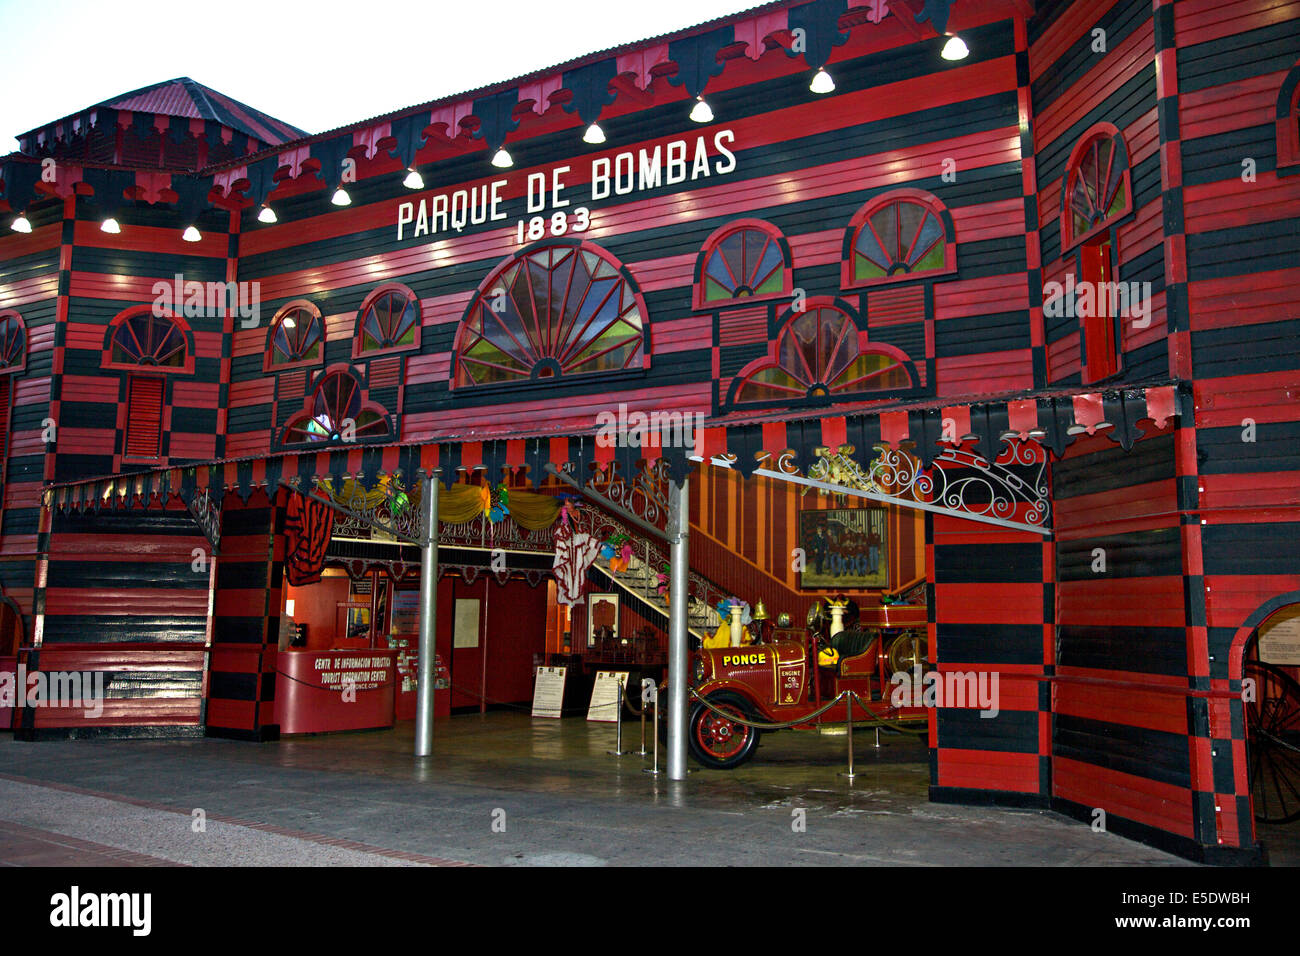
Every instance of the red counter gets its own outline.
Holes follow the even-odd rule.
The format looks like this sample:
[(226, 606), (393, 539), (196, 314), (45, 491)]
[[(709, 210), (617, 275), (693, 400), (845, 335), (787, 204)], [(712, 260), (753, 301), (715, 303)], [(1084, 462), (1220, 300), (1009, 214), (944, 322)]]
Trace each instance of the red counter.
[(371, 729), (392, 727), (394, 723), (395, 677), (395, 651), (387, 649), (346, 650), (298, 650), (279, 652), (276, 691), (276, 717), (283, 735)]

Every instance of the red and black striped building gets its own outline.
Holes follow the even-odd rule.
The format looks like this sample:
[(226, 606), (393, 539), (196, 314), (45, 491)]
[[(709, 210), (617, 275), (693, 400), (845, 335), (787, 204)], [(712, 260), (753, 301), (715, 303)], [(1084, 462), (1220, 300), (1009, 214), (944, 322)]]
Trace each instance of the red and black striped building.
[[(831, 504), (755, 470), (808, 474), (828, 447), (867, 468), (883, 450), (905, 450), (950, 487), (992, 461), (1044, 488), (1045, 517), (1029, 495), (991, 524), (969, 520), (978, 498), (922, 512), (893, 508), (892, 585), (925, 585), (930, 654), (939, 669), (996, 669), (1003, 679), (1000, 716), (941, 708), (930, 729), (932, 799), (1056, 808), (1190, 856), (1224, 863), (1258, 858), (1241, 693), (1244, 650), (1261, 623), (1300, 598), (1297, 554), (1300, 231), (1300, 4), (1290, 0), (779, 0), (748, 12), (567, 63), (553, 69), (312, 137), (186, 79), (119, 97), (20, 137), (21, 152), (0, 160), (3, 202), (31, 231), (0, 234), (0, 422), (5, 450), (0, 565), (11, 647), (29, 669), (112, 671), (120, 689), (95, 727), (140, 734), (274, 736), (275, 652), (284, 581), (284, 478), (376, 481), (437, 466), (444, 481), (552, 487), (545, 466), (635, 465), (640, 454), (594, 442), (602, 411), (701, 415), (695, 446), (658, 451), (673, 476), (691, 475), (692, 565), (725, 590), (801, 615), (815, 598), (788, 568), (800, 511)], [(237, 283), (248, 309), (159, 308), (157, 286), (182, 282)], [(31, 708), (15, 715), (16, 734), (80, 733), (74, 716)], [(196, 503), (221, 534), (217, 557), (196, 572), (193, 555), (210, 547)], [(1133, 293), (1090, 310), (1085, 289)], [(953, 34), (970, 49), (960, 60), (941, 54)], [(832, 92), (809, 90), (818, 69), (834, 79)]]

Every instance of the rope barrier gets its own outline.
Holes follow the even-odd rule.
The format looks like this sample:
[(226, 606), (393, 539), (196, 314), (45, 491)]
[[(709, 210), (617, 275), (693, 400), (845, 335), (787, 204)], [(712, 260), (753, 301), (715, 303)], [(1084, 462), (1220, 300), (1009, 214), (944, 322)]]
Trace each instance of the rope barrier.
[(691, 687), (691, 696), (700, 702), (711, 711), (735, 723), (761, 730), (775, 730), (791, 728), (808, 722), (815, 719), (827, 711), (835, 704), (842, 700), (850, 691), (843, 691), (819, 709), (811, 714), (803, 716), (793, 721), (781, 723), (773, 723), (750, 721), (721, 710), (700, 695), (695, 689)]
[(857, 703), (870, 717), (865, 723), (869, 726), (878, 726), (901, 733), (919, 735), (928, 733), (928, 727), (922, 728), (905, 727), (897, 722), (880, 717), (863, 702), (859, 694), (850, 690), (842, 691), (822, 707), (810, 714), (802, 716), (795, 720), (781, 723), (772, 723), (751, 721), (721, 710), (699, 694), (695, 689), (691, 687), (691, 696), (697, 700), (712, 712), (738, 724), (760, 730), (773, 730), (786, 729), (808, 723), (821, 716), (846, 697), (851, 695)]

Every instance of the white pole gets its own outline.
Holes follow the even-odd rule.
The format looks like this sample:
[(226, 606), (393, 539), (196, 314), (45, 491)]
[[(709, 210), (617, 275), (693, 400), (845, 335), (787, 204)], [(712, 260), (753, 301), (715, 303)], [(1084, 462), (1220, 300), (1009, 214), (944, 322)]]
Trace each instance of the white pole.
[(422, 528), (421, 563), (417, 705), (414, 754), (418, 757), (428, 756), (432, 753), (434, 713), (434, 683), (436, 648), (436, 612), (438, 545), (438, 501), (440, 484), (436, 468), (433, 473), (421, 475)]
[(677, 487), (670, 486), (669, 534), (670, 548), (670, 618), (668, 676), (669, 691), (667, 772), (669, 780), (685, 780), (687, 775), (686, 761), (687, 741), (688, 634), (687, 629), (688, 581), (688, 543), (689, 509), (688, 481), (684, 479)]

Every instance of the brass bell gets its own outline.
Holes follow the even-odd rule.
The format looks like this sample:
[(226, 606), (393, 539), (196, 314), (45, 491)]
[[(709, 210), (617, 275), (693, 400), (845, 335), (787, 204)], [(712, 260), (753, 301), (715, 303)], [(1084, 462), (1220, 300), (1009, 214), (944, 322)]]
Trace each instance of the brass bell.
[(751, 615), (752, 620), (757, 621), (764, 621), (768, 619), (768, 615), (761, 599), (757, 603)]

